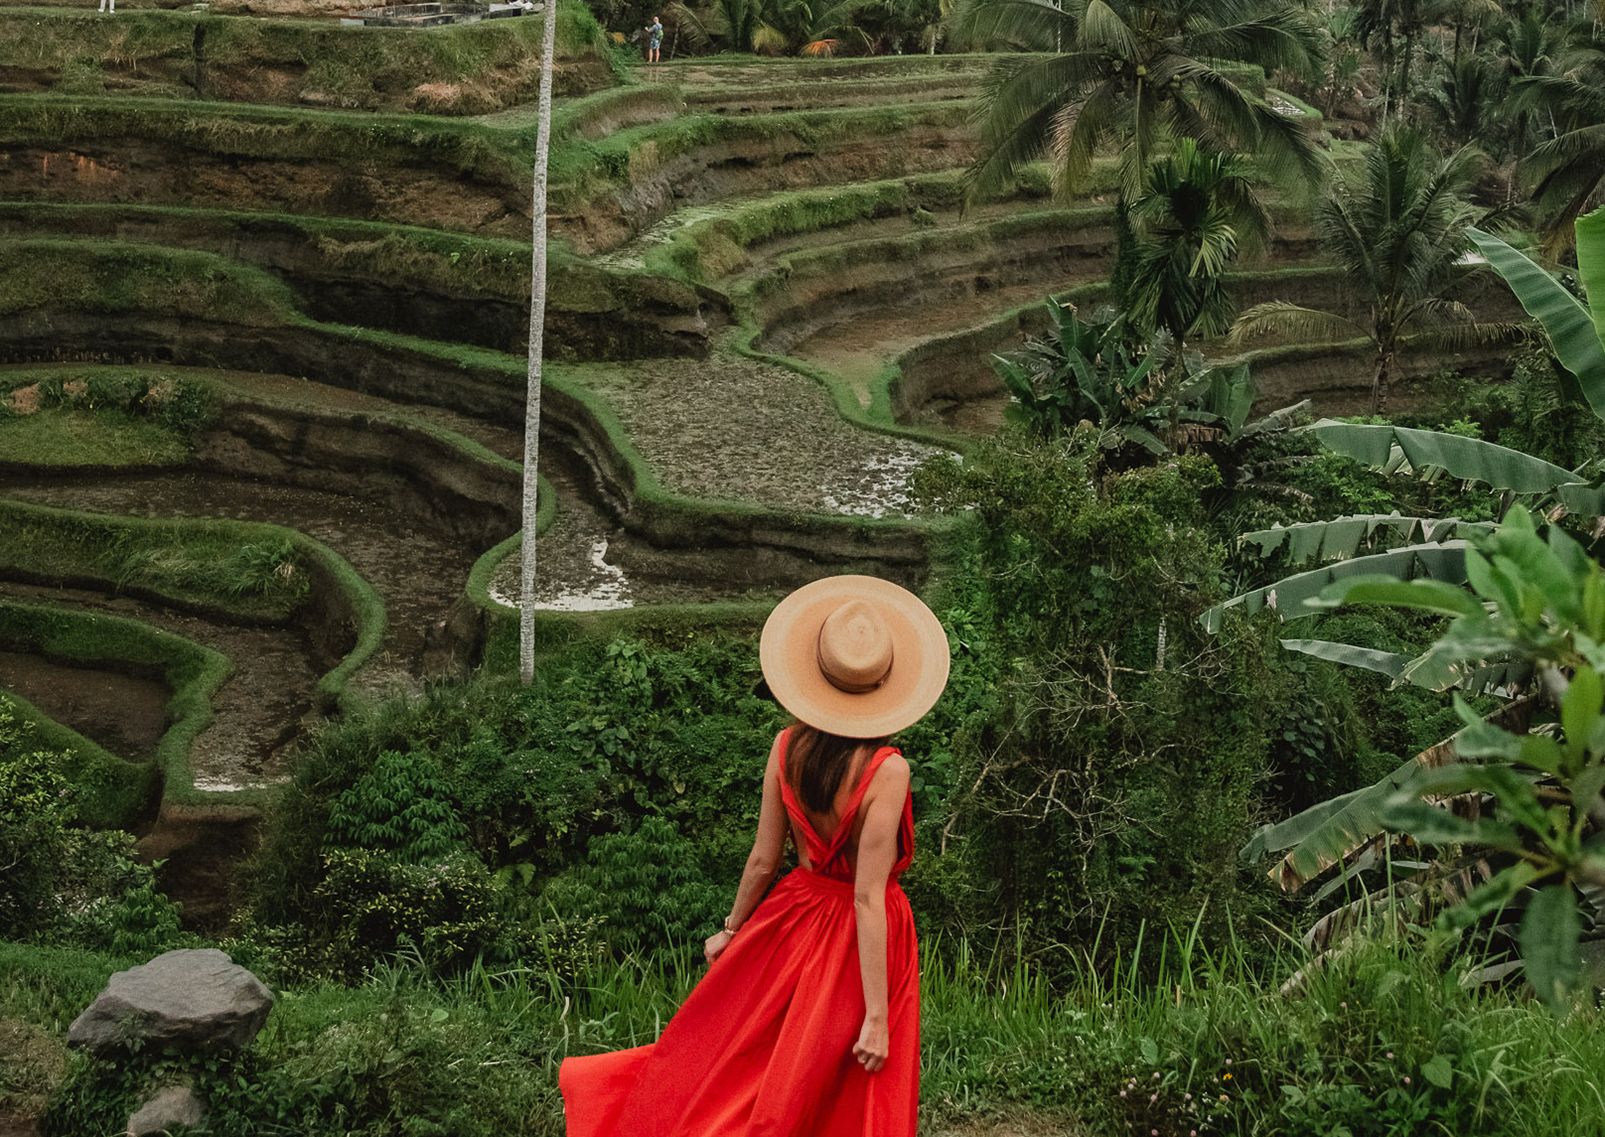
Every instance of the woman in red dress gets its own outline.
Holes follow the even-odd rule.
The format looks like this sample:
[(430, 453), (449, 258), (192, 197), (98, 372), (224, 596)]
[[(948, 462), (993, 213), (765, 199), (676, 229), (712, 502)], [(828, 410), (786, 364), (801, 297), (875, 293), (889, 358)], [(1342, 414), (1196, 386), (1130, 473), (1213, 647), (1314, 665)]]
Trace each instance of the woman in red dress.
[[(941, 694), (950, 667), (946, 636), (933, 614), (911, 592), (873, 577), (845, 576), (816, 581), (792, 593), (770, 614), (759, 653), (768, 688), (798, 722), (778, 734), (767, 761), (757, 835), (728, 918), (705, 946), (709, 969), (655, 1043), (614, 1053), (565, 1059), (560, 1071), (568, 1137), (913, 1137), (918, 1117), (919, 1011), (917, 952), (913, 916), (897, 878), (913, 859), (913, 826), (908, 764), (885, 739), (921, 718)], [(780, 868), (788, 833), (796, 845), (799, 865), (769, 890)]]

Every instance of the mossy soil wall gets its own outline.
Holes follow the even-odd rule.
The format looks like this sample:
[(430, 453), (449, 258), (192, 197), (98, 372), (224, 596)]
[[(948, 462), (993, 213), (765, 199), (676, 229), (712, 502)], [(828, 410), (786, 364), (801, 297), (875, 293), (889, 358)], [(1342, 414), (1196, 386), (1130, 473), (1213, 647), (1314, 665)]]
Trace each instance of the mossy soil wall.
[[(167, 784), (192, 784), (189, 748), (211, 718), (210, 699), (229, 673), (228, 660), (215, 651), (135, 621), (44, 606), (0, 601), (0, 645), (31, 652), (47, 659), (116, 670), (131, 675), (159, 676), (172, 693), (165, 711), (170, 724), (157, 745), (153, 763)], [(115, 776), (122, 783), (113, 792), (126, 801), (134, 796), (133, 780), (115, 767), (81, 772), (87, 776)]]
[[(369, 110), (410, 110), (449, 114), (481, 114), (536, 99), (542, 36), (540, 15), (426, 29), (341, 26), (333, 21), (277, 20), (192, 12), (126, 11), (109, 20), (91, 10), (0, 7), (0, 91), (192, 97), (263, 104), (296, 104)], [(613, 77), (597, 46), (597, 27), (581, 4), (561, 8), (554, 81), (558, 94), (582, 94), (612, 84)]]
[[(437, 117), (374, 116), (154, 100), (0, 96), (0, 196), (37, 201), (183, 205), (213, 209), (355, 217), (517, 239), (528, 233), (530, 131)], [(612, 248), (674, 207), (800, 186), (860, 181), (962, 167), (973, 153), (974, 134), (964, 107), (935, 105), (732, 118), (702, 115), (626, 130), (597, 142), (578, 139), (553, 151), (553, 232), (586, 251)]]
[(818, 329), (856, 315), (894, 307), (908, 308), (935, 299), (981, 298), (996, 288), (1038, 282), (1047, 291), (1067, 281), (1105, 275), (1113, 257), (1115, 236), (1105, 210), (1081, 210), (1018, 215), (975, 228), (920, 231), (911, 224), (909, 235), (832, 246), (785, 256), (754, 282), (744, 296), (752, 301), (750, 312), (764, 332), (755, 345), (766, 351), (785, 352)]
[(801, 187), (849, 183), (964, 167), (974, 153), (975, 137), (965, 107), (941, 104), (731, 118), (705, 115), (627, 131), (593, 144), (576, 144), (554, 158), (554, 230), (583, 251), (610, 250), (677, 207)]
[[(216, 252), (269, 270), (292, 287), (302, 309), (315, 318), (333, 323), (374, 327), (519, 354), (527, 346), (529, 255), (528, 243), (365, 222), (166, 207), (0, 202), (0, 235), (94, 237)], [(550, 261), (546, 332), (551, 358), (596, 360), (706, 355), (710, 328), (723, 314), (694, 287), (662, 276), (611, 270), (558, 252)]]
[(189, 205), (209, 208), (359, 217), (513, 237), (528, 232), (527, 179), (517, 137), (444, 119), (413, 123), (393, 117), (369, 119), (331, 112), (241, 110), (213, 104), (0, 96), (0, 196), (25, 200)]
[[(1016, 347), (1026, 336), (1044, 334), (1048, 327), (1042, 305), (1030, 304), (969, 328), (933, 338), (899, 355), (890, 384), (891, 411), (899, 422), (928, 421), (932, 408), (1005, 397), (990, 364), (990, 355)], [(1367, 406), (1372, 376), (1370, 349), (1351, 345), (1280, 343), (1273, 339), (1239, 354), (1253, 369), (1259, 409), (1271, 409), (1309, 397), (1327, 413), (1353, 413)], [(1274, 300), (1286, 300), (1364, 321), (1368, 308), (1340, 271), (1326, 266), (1293, 264), (1230, 274), (1233, 291), (1241, 307)], [(1440, 372), (1508, 375), (1511, 367), (1509, 346), (1496, 346), (1454, 352), (1426, 349), (1401, 353), (1399, 364), (1402, 378), (1421, 378)], [(1505, 322), (1523, 318), (1513, 297), (1483, 274), (1469, 274), (1459, 296), (1483, 320)], [(1059, 295), (1063, 302), (1095, 306), (1107, 296), (1107, 283), (1100, 280), (1076, 286)], [(1295, 233), (1289, 253), (1313, 248), (1305, 234)], [(1217, 345), (1211, 353), (1220, 356), (1234, 354)]]
[[(905, 580), (915, 580), (925, 569), (925, 540), (922, 526), (771, 511), (742, 503), (692, 501), (663, 492), (606, 406), (554, 372), (545, 386), (542, 426), (544, 442), (584, 463), (604, 509), (615, 516), (631, 540), (620, 545), (621, 555), (640, 575), (697, 576), (746, 583), (798, 583), (817, 574), (818, 563), (838, 564)], [(0, 359), (11, 361), (92, 357), (127, 362), (150, 361), (304, 376), (398, 400), (430, 403), (494, 421), (518, 422), (523, 411), (524, 377), (520, 361), (366, 335), (359, 336), (318, 325), (252, 327), (174, 316), (69, 313), (0, 318)], [(260, 422), (252, 428), (256, 463), (281, 462), (292, 471), (295, 461), (264, 456), (301, 446), (336, 452), (341, 444), (338, 428), (321, 437), (305, 423), (290, 430)]]

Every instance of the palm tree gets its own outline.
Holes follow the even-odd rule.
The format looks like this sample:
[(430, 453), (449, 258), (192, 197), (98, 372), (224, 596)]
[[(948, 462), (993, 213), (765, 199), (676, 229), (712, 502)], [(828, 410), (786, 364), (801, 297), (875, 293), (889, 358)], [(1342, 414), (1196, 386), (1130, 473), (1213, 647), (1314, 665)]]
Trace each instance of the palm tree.
[(994, 66), (982, 99), (983, 149), (972, 171), (972, 192), (978, 194), (1005, 184), (1020, 166), (1046, 153), (1052, 161), (1057, 189), (1066, 194), (1083, 186), (1095, 153), (1106, 143), (1119, 148), (1121, 203), (1137, 198), (1156, 149), (1187, 137), (1216, 150), (1251, 154), (1273, 168), (1294, 168), (1313, 180), (1323, 167), (1314, 138), (1302, 121), (1278, 113), (1221, 63), (1234, 62), (1306, 71), (1318, 53), (1318, 31), (1302, 5), (1288, 0), (1077, 0), (970, 0), (961, 27), (976, 36), (1051, 55), (1027, 58), (1003, 56)]
[(1555, 135), (1532, 151), (1525, 162), (1536, 181), (1534, 197), (1545, 216), (1551, 250), (1557, 253), (1572, 241), (1574, 223), (1582, 213), (1605, 198), (1605, 49), (1590, 43), (1567, 52), (1553, 73), (1526, 77), (1515, 82), (1518, 109), (1533, 110), (1554, 124)]
[(1504, 78), (1491, 62), (1481, 55), (1467, 54), (1457, 59), (1442, 59), (1443, 69), (1436, 82), (1426, 93), (1427, 101), (1437, 122), (1450, 138), (1458, 142), (1487, 139), (1493, 132), (1490, 126), (1498, 121)]
[(534, 623), (536, 575), (538, 470), (544, 328), (547, 285), (547, 195), (555, 38), (558, 17), (556, 0), (546, 0), (538, 104), (538, 119), (532, 191), (532, 260), (523, 474), (520, 597), (520, 682), (531, 685), (534, 671)]
[(1467, 231), (1479, 218), (1465, 199), (1484, 159), (1473, 147), (1462, 147), (1444, 159), (1435, 154), (1418, 131), (1396, 123), (1384, 131), (1366, 157), (1363, 177), (1354, 186), (1338, 183), (1318, 211), (1318, 230), (1323, 246), (1345, 274), (1350, 287), (1368, 302), (1368, 316), (1356, 319), (1283, 301), (1258, 304), (1242, 314), (1231, 334), (1236, 343), (1270, 331), (1312, 337), (1364, 336), (1376, 349), (1371, 411), (1383, 412), (1402, 339), (1407, 335), (1449, 347), (1506, 330), (1480, 327), (1466, 306), (1447, 297), (1463, 276), (1462, 260), (1471, 247)]
[(1224, 274), (1238, 256), (1264, 244), (1270, 221), (1251, 176), (1241, 159), (1203, 149), (1191, 139), (1181, 139), (1174, 154), (1153, 162), (1144, 194), (1133, 203), (1130, 212), (1136, 239), (1132, 270), (1124, 288), (1124, 300), (1135, 324), (1146, 333), (1165, 331), (1174, 339), (1177, 358), (1182, 357), (1188, 337), (1220, 334), (1230, 329), (1235, 306), (1223, 283)]
[[(1563, 46), (1564, 36), (1552, 26), (1541, 9), (1535, 6), (1529, 8), (1519, 19), (1511, 18), (1497, 29), (1494, 38), (1494, 50), (1501, 63), (1507, 84), (1514, 84), (1526, 79), (1551, 74)], [(1536, 118), (1535, 111), (1523, 104), (1536, 96), (1524, 96), (1508, 113), (1516, 134), (1514, 144), (1518, 153), (1525, 153), (1528, 149), (1530, 131)]]

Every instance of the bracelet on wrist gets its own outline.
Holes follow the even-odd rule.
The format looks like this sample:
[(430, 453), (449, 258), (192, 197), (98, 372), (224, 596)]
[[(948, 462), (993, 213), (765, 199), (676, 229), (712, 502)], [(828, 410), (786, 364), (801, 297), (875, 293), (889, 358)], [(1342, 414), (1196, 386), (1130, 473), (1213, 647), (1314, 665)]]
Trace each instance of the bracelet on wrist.
[(724, 920), (722, 926), (722, 930), (727, 934), (734, 935), (739, 930), (731, 925), (731, 917), (727, 915)]

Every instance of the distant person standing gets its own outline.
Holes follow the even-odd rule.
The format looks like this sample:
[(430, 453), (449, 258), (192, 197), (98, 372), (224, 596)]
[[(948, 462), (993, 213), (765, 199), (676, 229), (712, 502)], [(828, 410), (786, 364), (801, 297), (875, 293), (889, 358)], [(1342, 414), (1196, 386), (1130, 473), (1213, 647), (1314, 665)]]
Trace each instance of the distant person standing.
[(115, 14), (115, 4), (116, 0), (100, 0), (98, 11), (101, 13)]
[(660, 16), (654, 16), (652, 23), (646, 29), (648, 44), (648, 63), (660, 63), (661, 46), (664, 30)]

